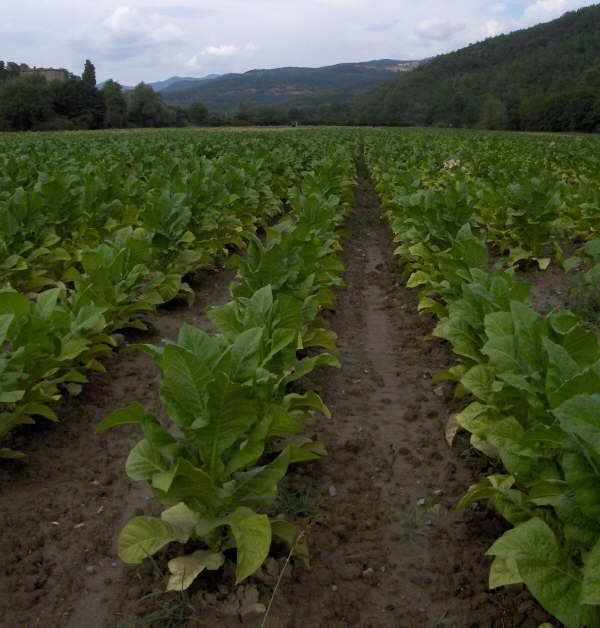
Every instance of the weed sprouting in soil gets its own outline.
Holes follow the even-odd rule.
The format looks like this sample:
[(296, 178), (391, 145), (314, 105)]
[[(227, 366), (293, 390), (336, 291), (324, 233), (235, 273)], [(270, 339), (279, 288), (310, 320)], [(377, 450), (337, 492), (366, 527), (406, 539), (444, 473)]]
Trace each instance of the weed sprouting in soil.
[[(157, 625), (163, 628), (174, 628), (184, 625), (206, 625), (204, 621), (197, 615), (198, 609), (193, 605), (186, 591), (182, 591), (174, 598), (168, 594), (169, 599), (163, 602), (158, 602), (160, 609), (151, 614), (145, 616), (134, 620), (129, 620), (118, 624), (117, 628), (124, 628), (128, 626), (148, 626)], [(160, 591), (148, 594), (139, 599), (137, 603), (141, 605), (153, 600), (168, 595)]]
[(321, 513), (318, 504), (324, 492), (326, 487), (324, 486), (311, 498), (310, 489), (303, 490), (291, 489), (287, 489), (281, 486), (275, 505), (278, 510), (285, 512), (293, 512), (299, 516), (306, 517), (311, 520)]
[[(163, 628), (176, 628), (183, 625), (207, 625), (197, 614), (198, 610), (191, 601), (187, 591), (180, 591), (176, 593), (161, 590), (144, 595), (136, 601), (137, 605), (144, 607), (153, 601), (159, 606), (157, 610), (141, 617), (119, 623), (115, 628), (125, 628), (131, 626), (150, 626), (157, 625)], [(148, 555), (147, 557), (151, 562), (155, 576), (160, 581), (166, 581), (167, 576), (163, 572), (154, 556)]]

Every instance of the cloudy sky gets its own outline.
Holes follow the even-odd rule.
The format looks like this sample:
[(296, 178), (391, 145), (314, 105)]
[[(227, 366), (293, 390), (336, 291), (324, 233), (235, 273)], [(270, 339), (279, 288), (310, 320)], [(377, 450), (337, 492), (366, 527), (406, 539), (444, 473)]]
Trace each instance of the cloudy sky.
[(39, 67), (64, 67), (77, 74), (81, 74), (86, 57), (94, 62), (98, 81), (112, 78), (124, 84), (162, 80), (174, 75), (199, 77), (211, 73), (241, 72), (255, 68), (268, 68), (294, 65), (316, 67), (335, 63), (386, 58), (401, 59), (419, 59), (454, 50), (485, 38), (556, 18), (564, 13), (594, 3), (574, 0), (459, 0), (305, 0), (301, 2), (286, 0), (44, 0), (2, 0), (0, 28), (0, 58)]

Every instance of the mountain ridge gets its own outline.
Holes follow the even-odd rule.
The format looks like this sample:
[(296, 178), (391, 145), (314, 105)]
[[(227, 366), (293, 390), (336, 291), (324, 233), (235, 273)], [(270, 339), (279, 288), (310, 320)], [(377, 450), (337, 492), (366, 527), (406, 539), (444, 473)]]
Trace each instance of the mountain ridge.
[(318, 92), (328, 93), (324, 97), (328, 100), (337, 100), (343, 95), (350, 96), (361, 92), (401, 73), (410, 71), (421, 64), (422, 60), (408, 60), (381, 59), (362, 62), (350, 62), (312, 68), (293, 66), (265, 69), (252, 69), (242, 73), (229, 73), (199, 84), (191, 81), (175, 82), (160, 91), (166, 103), (173, 105), (187, 106), (193, 102), (202, 102), (208, 109), (223, 112), (234, 107), (241, 102), (249, 102), (255, 105), (277, 105), (293, 98), (302, 97), (318, 98)]

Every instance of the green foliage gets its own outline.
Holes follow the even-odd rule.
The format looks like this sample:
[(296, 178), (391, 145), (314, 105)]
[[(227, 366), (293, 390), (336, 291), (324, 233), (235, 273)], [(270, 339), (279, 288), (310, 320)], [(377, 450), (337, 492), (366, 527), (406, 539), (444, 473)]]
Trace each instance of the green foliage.
[(133, 126), (144, 127), (156, 127), (167, 126), (167, 110), (159, 93), (154, 92), (151, 86), (150, 86), (141, 81), (132, 91), (127, 93), (126, 97), (128, 105), (128, 118)]
[[(337, 145), (339, 139), (326, 133), (318, 143), (297, 137), (293, 142), (279, 134), (270, 138), (216, 136), (143, 134), (127, 141), (113, 135), (32, 137), (26, 143), (21, 136), (5, 136), (1, 160), (0, 225), (3, 236), (0, 246), (0, 283), (8, 301), (22, 304), (17, 312), (6, 310), (0, 329), (11, 336), (2, 346), (0, 378), (2, 425), (1, 438), (17, 425), (33, 422), (32, 414), (56, 420), (52, 404), (66, 391), (77, 391), (86, 380), (84, 369), (102, 369), (94, 353), (108, 350), (115, 342), (106, 334), (123, 327), (146, 327), (140, 316), (149, 317), (157, 306), (178, 296), (194, 298), (182, 276), (224, 260), (228, 246), (246, 246), (240, 234), (279, 212), (285, 191), (298, 182), (301, 170)], [(316, 317), (317, 296), (301, 301), (278, 296), (276, 310), (288, 319), (276, 342), (290, 341), (284, 361), (277, 349), (270, 359), (286, 365), (288, 382), (320, 364), (336, 362), (328, 355), (302, 361), (300, 375), (292, 369), (297, 343), (336, 350), (333, 336)], [(306, 210), (323, 207), (317, 218), (329, 216), (336, 225), (336, 205), (353, 178), (339, 173), (339, 162), (331, 160), (323, 168), (332, 181), (322, 188), (327, 191), (333, 184), (344, 189), (330, 199), (318, 196)], [(291, 396), (285, 403), (290, 425), (297, 425), (296, 414), (303, 408), (320, 409), (318, 398)], [(333, 276), (340, 263), (316, 257), (314, 268), (306, 271), (322, 280)], [(234, 312), (241, 325), (247, 317), (245, 304), (240, 300)], [(44, 317), (35, 316), (26, 308), (44, 302)], [(311, 234), (326, 247), (327, 239), (312, 229)], [(251, 327), (276, 325), (256, 318)], [(340, 159), (347, 171), (352, 165), (350, 156)], [(4, 448), (0, 455), (13, 457), (21, 454)], [(304, 248), (307, 241), (296, 238), (297, 246)], [(27, 339), (35, 339), (36, 347), (27, 347)], [(260, 344), (267, 353), (275, 348)]]
[(52, 115), (52, 100), (46, 88), (45, 80), (40, 77), (33, 75), (3, 81), (0, 85), (0, 130), (9, 131), (15, 131), (28, 130), (45, 121)]
[(208, 110), (201, 102), (196, 102), (189, 105), (187, 109), (187, 115), (189, 120), (192, 124), (199, 125), (205, 125), (208, 120)]
[(95, 87), (96, 83), (96, 77), (95, 68), (91, 61), (86, 59), (82, 76), (82, 81), (90, 86)]
[[(584, 170), (596, 161), (581, 154), (575, 157), (569, 173), (546, 152), (537, 152), (543, 159), (506, 165), (504, 158), (527, 141), (497, 141), (492, 162), (481, 158), (476, 146), (460, 143), (460, 136), (429, 148), (412, 136), (388, 133), (367, 139), (366, 156), (386, 203), (388, 218), (401, 243), (396, 252), (412, 272), (407, 285), (423, 287), (418, 309), (436, 314), (440, 319), (433, 335), (448, 340), (462, 362), (435, 378), (457, 381), (457, 396), (472, 395), (471, 404), (449, 420), (445, 435), (450, 443), (460, 428), (471, 433), (471, 447), (501, 461), (509, 475), (491, 475), (469, 489), (457, 508), (465, 508), (475, 501), (488, 498), (513, 527), (502, 535), (487, 552), (496, 557), (490, 571), (490, 587), (524, 582), (541, 604), (569, 628), (597, 625), (600, 620), (598, 550), (600, 546), (600, 417), (600, 350), (595, 332), (586, 330), (571, 312), (557, 309), (542, 317), (527, 303), (529, 286), (514, 279), (514, 262), (552, 251), (560, 261), (562, 251), (553, 243), (560, 234), (594, 232), (594, 221), (589, 219), (594, 194), (585, 176), (579, 185), (579, 165)], [(599, 240), (591, 238), (581, 251), (586, 255), (566, 260), (568, 269), (584, 263), (587, 270), (580, 285), (597, 283), (595, 269)], [(456, 200), (456, 223), (443, 211), (443, 196), (449, 191), (448, 176), (465, 188), (464, 206), (472, 210), (472, 215)], [(477, 226), (501, 251), (509, 249), (509, 257), (489, 267), (486, 242), (471, 231)], [(542, 268), (551, 260), (536, 258)], [(470, 220), (456, 231), (461, 218)], [(547, 148), (561, 152), (554, 141)], [(418, 172), (407, 173), (407, 164)], [(521, 167), (517, 180), (510, 181)]]
[[(169, 430), (137, 403), (113, 412), (100, 425), (97, 432), (126, 423), (138, 424), (145, 436), (129, 454), (125, 469), (132, 480), (147, 480), (159, 501), (171, 505), (160, 517), (134, 517), (124, 528), (119, 538), (119, 555), (127, 562), (137, 563), (169, 543), (195, 541), (203, 548), (168, 562), (171, 573), (168, 589), (185, 590), (204, 569), (219, 569), (224, 562), (224, 550), (236, 547), (236, 582), (240, 582), (259, 568), (268, 554), (273, 535), (293, 544), (299, 533), (292, 524), (272, 520), (261, 511), (271, 506), (277, 497), (278, 485), (290, 464), (314, 459), (325, 453), (321, 445), (298, 435), (306, 418), (317, 411), (330, 415), (317, 393), (309, 391), (301, 395), (288, 390), (288, 385), (322, 365), (338, 366), (337, 360), (327, 352), (301, 359), (296, 355), (304, 333), (314, 346), (331, 343), (331, 338), (314, 324), (319, 310), (319, 293), (335, 283), (343, 267), (332, 258), (337, 228), (346, 206), (339, 200), (347, 195), (353, 177), (347, 175), (354, 165), (349, 151), (340, 151), (340, 160), (313, 161), (314, 170), (306, 173), (307, 184), (299, 187), (315, 196), (313, 205), (305, 206), (299, 191), (289, 195), (296, 214), (271, 229), (270, 233), (288, 237), (273, 237), (265, 248), (252, 233), (247, 263), (237, 256), (231, 259), (239, 268), (240, 282), (231, 286), (232, 302), (208, 311), (218, 333), (211, 335), (187, 324), (181, 328), (177, 343), (166, 341), (162, 347), (144, 345), (139, 348), (153, 356), (161, 374), (160, 400), (173, 426)], [(105, 247), (88, 253), (105, 267), (115, 263), (119, 256)], [(278, 260), (279, 282), (266, 254), (261, 257), (261, 249)], [(117, 270), (122, 276), (124, 260)], [(301, 554), (307, 560), (307, 547)], [(114, 277), (106, 284), (117, 284)]]
[(103, 84), (102, 91), (106, 107), (105, 122), (106, 126), (110, 128), (121, 128), (126, 126), (127, 122), (127, 104), (125, 98), (122, 93), (122, 88), (119, 83), (110, 79)]
[(567, 13), (559, 19), (508, 34), (487, 39), (454, 52), (438, 56), (412, 71), (355, 98), (351, 105), (353, 120), (360, 123), (395, 125), (431, 125), (439, 122), (456, 127), (474, 127), (478, 124), (490, 129), (573, 131), (595, 131), (600, 123), (600, 111), (597, 104), (598, 76), (598, 54), (600, 50), (600, 7), (595, 5)]
[(600, 239), (596, 238), (586, 243), (580, 250), (580, 255), (565, 260), (564, 265), (566, 270), (581, 269), (575, 277), (573, 283), (570, 293), (575, 299), (581, 309), (589, 311), (596, 317), (600, 315)]

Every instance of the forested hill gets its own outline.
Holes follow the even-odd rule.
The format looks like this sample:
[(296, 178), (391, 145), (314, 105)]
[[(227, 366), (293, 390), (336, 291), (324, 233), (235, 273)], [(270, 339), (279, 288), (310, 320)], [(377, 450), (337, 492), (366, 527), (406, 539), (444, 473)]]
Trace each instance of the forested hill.
[[(318, 68), (289, 67), (266, 70), (252, 70), (242, 74), (229, 74), (200, 83), (185, 82), (173, 84), (161, 91), (164, 101), (172, 105), (186, 106), (194, 102), (201, 102), (210, 110), (224, 112), (233, 108), (241, 102), (247, 102), (257, 105), (272, 105), (291, 100), (301, 102), (304, 97), (312, 103), (333, 102), (343, 97), (347, 98), (414, 68), (419, 65), (419, 61), (386, 60), (340, 64)], [(321, 100), (319, 94), (324, 94)]]
[(440, 124), (472, 127), (553, 130), (595, 130), (600, 124), (600, 4), (568, 13), (556, 20), (530, 28), (488, 39), (455, 52), (437, 57), (409, 73), (381, 85), (355, 100), (351, 107), (355, 121), (373, 124)]

